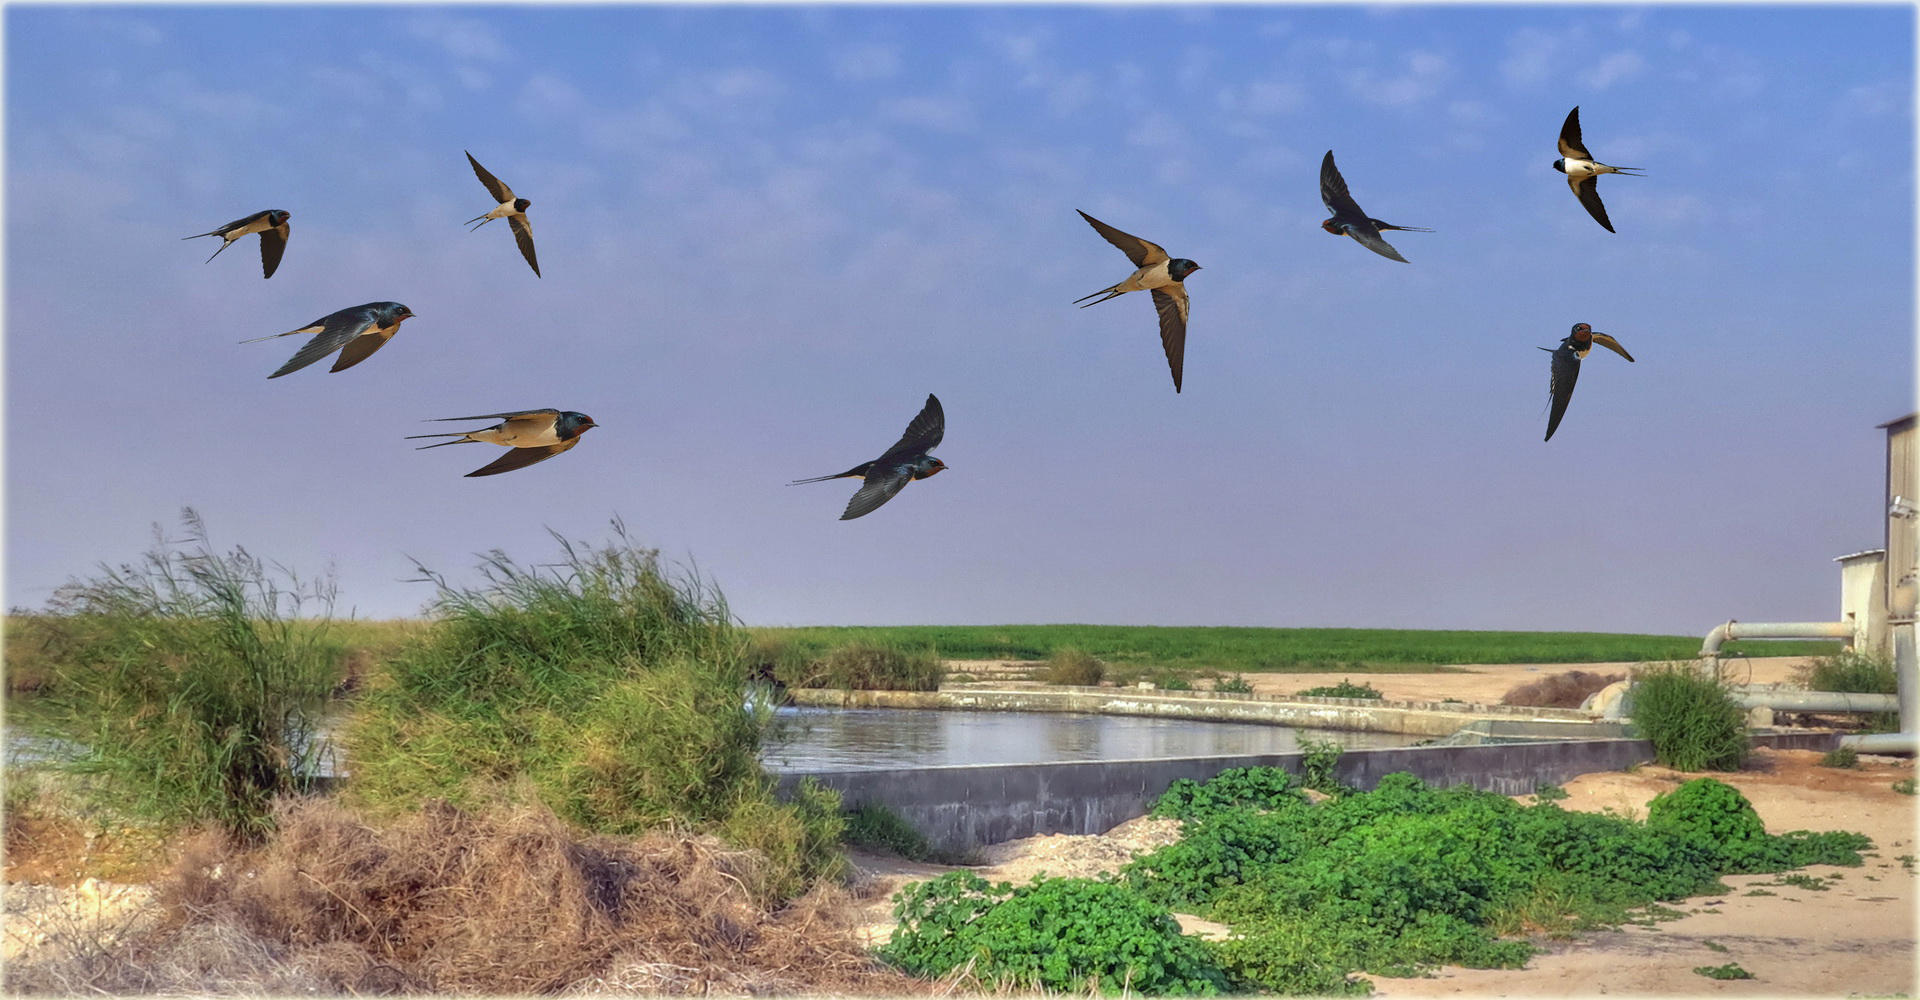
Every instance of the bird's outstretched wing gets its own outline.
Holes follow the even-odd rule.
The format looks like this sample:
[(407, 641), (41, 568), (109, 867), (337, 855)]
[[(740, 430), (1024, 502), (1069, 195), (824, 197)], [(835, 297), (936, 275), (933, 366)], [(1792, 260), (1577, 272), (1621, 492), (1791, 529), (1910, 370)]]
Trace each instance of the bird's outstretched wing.
[(900, 492), (912, 478), (910, 469), (903, 466), (890, 475), (875, 477), (870, 475), (850, 500), (840, 519), (847, 520), (860, 517), (878, 508)]
[(1089, 224), (1113, 245), (1122, 250), (1138, 268), (1168, 260), (1168, 254), (1160, 246), (1118, 230), (1076, 209)]
[(477, 177), (497, 202), (504, 203), (514, 201), (515, 197), (511, 189), (495, 177), (483, 167), (471, 156), (470, 152), (465, 152), (474, 172)]
[(1320, 183), (1322, 199), (1328, 210), (1337, 216), (1350, 215), (1364, 217), (1364, 213), (1351, 196), (1343, 177), (1336, 167), (1332, 151), (1328, 150), (1323, 159), (1320, 176)]
[[(374, 325), (375, 319), (371, 309), (361, 308), (337, 312), (299, 329), (254, 340), (263, 340), (275, 337), (314, 333), (313, 337), (305, 344), (282, 366), (268, 378), (276, 378), (308, 366), (346, 345)], [(356, 361), (371, 353), (369, 348)]]
[[(925, 453), (938, 445), (943, 438), (944, 430), (944, 414), (942, 406), (935, 395), (930, 393), (923, 408), (911, 421), (899, 440), (871, 465), (880, 466), (896, 460)], [(885, 501), (884, 497), (873, 505)]]
[(1630, 362), (1635, 361), (1632, 357), (1617, 340), (1610, 335), (1596, 332), (1592, 334), (1593, 342), (1611, 349)]
[(1570, 344), (1564, 344), (1552, 351), (1550, 387), (1550, 406), (1549, 421), (1544, 440), (1550, 440), (1565, 413), (1576, 383), (1580, 368), (1580, 359)]
[(1578, 115), (1579, 109), (1576, 105), (1565, 120), (1558, 142), (1558, 148), (1563, 158), (1573, 158), (1589, 160), (1593, 159), (1583, 143)]
[(531, 232), (531, 223), (524, 214), (515, 214), (507, 218), (521, 252), (538, 278), (540, 273)]
[(1348, 235), (1361, 245), (1380, 255), (1399, 262), (1409, 262), (1395, 250), (1371, 225), (1347, 224), (1341, 227)]
[(1594, 219), (1611, 233), (1615, 231), (1609, 220), (1604, 206), (1597, 192), (1597, 175), (1588, 175), (1580, 178), (1568, 177), (1570, 186), (1580, 201)]
[(1166, 288), (1152, 289), (1151, 295), (1160, 320), (1161, 338), (1177, 394), (1181, 389), (1184, 353), (1190, 300), (1183, 285), (1176, 283)]
[(285, 250), (290, 232), (290, 223), (283, 221), (280, 225), (263, 230), (260, 234), (260, 248), (264, 277), (271, 278), (279, 266)]
[(466, 475), (467, 478), (493, 475), (515, 470), (540, 462), (571, 449), (581, 438), (576, 438), (550, 445), (524, 448), (512, 448), (493, 462)]
[(560, 412), (554, 408), (541, 408), (521, 411), (516, 411), (470, 416), (447, 418), (431, 418), (436, 421), (443, 422), (484, 420), (500, 420), (509, 421), (518, 418), (533, 416), (539, 416), (547, 418), (557, 418)]

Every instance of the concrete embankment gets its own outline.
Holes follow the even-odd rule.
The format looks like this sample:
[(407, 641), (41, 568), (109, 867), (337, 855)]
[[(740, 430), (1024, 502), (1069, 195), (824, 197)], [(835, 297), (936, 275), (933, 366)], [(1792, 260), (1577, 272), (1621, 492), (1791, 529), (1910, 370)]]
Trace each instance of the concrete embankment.
[(1260, 723), (1306, 728), (1392, 733), (1424, 737), (1445, 737), (1481, 719), (1539, 723), (1570, 727), (1567, 738), (1583, 732), (1595, 735), (1618, 735), (1584, 728), (1593, 722), (1594, 714), (1575, 710), (1470, 704), (1462, 702), (1391, 703), (1365, 699), (1295, 697), (1281, 698), (1194, 691), (1173, 692), (1124, 688), (1054, 687), (1042, 689), (997, 689), (953, 688), (930, 692), (792, 689), (789, 693), (798, 705), (831, 707), (939, 709), (955, 710), (1082, 713), (1165, 717), (1220, 722)]
[[(1205, 780), (1231, 767), (1276, 766), (1299, 772), (1301, 753), (1011, 765), (979, 765), (783, 774), (778, 781), (783, 794), (807, 778), (840, 791), (847, 809), (870, 804), (891, 808), (942, 851), (961, 853), (983, 845), (1047, 833), (1098, 834), (1143, 813), (1177, 779)], [(1414, 747), (1345, 751), (1334, 765), (1335, 778), (1349, 786), (1370, 790), (1386, 773), (1407, 772), (1438, 786), (1465, 784), (1503, 794), (1531, 793), (1540, 785), (1559, 785), (1581, 774), (1620, 769), (1654, 759), (1651, 744), (1643, 739), (1593, 739), (1496, 745)], [(1786, 733), (1756, 735), (1755, 745), (1828, 751), (1839, 739), (1834, 733)]]

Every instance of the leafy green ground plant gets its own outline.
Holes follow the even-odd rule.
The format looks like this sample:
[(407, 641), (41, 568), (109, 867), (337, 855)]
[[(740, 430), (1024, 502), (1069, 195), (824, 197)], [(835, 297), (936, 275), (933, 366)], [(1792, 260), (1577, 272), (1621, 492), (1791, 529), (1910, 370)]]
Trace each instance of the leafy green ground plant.
[(1733, 701), (1722, 678), (1702, 672), (1692, 663), (1672, 663), (1636, 670), (1631, 691), (1633, 728), (1653, 744), (1657, 762), (1681, 771), (1736, 771), (1746, 759), (1750, 747), (1743, 710)]
[(1339, 684), (1314, 687), (1298, 691), (1297, 695), (1303, 697), (1324, 697), (1366, 699), (1381, 699), (1383, 694), (1369, 684), (1355, 685), (1345, 678)]
[(1229, 677), (1218, 678), (1214, 683), (1212, 690), (1219, 693), (1248, 694), (1254, 693), (1254, 687), (1240, 674), (1236, 673)]
[(1692, 971), (1696, 974), (1716, 980), (1750, 980), (1755, 978), (1753, 974), (1743, 968), (1736, 963), (1730, 962), (1720, 966), (1709, 966), (1695, 967)]
[[(96, 778), (84, 784), (115, 810), (171, 828), (213, 821), (241, 838), (256, 839), (271, 830), (274, 798), (308, 792), (321, 771), (325, 749), (317, 738), (328, 696), (338, 677), (339, 647), (329, 642), (325, 624), (334, 597), (331, 580), (308, 581), (239, 547), (223, 553), (211, 549), (202, 519), (184, 509), (185, 541), (168, 541), (156, 531), (156, 544), (135, 563), (101, 567), (98, 576), (68, 583), (56, 592), (46, 613), (29, 620), (52, 677), (35, 716), (79, 753), (56, 764)], [(316, 609), (319, 616), (303, 623), (299, 616)]]
[(837, 847), (842, 824), (836, 793), (816, 789), (789, 803), (777, 802), (757, 755), (768, 709), (744, 698), (748, 668), (745, 644), (718, 589), (693, 574), (669, 576), (655, 551), (635, 545), (617, 520), (612, 541), (599, 546), (554, 536), (562, 551), (557, 562), (524, 566), (498, 550), (482, 557), (478, 583), (463, 586), (421, 566), (422, 577), (435, 586), (434, 625), (427, 635), (395, 656), (365, 694), (347, 737), (352, 777), (345, 794), (373, 815), (410, 813), (432, 798), (481, 807), (506, 790), (534, 795), (563, 819), (586, 831), (626, 835), (673, 825), (707, 830), (767, 854), (771, 861), (760, 889), (771, 896), (789, 895), (845, 864)]
[(1522, 966), (1534, 950), (1528, 942), (1505, 936), (1538, 931), (1559, 933), (1675, 914), (1652, 904), (1725, 889), (1720, 875), (1737, 871), (1773, 871), (1809, 863), (1857, 864), (1867, 838), (1848, 833), (1767, 835), (1738, 791), (1708, 778), (1689, 782), (1655, 805), (1646, 824), (1613, 814), (1567, 812), (1551, 801), (1528, 805), (1463, 786), (1437, 790), (1404, 773), (1384, 777), (1376, 788), (1308, 804), (1283, 778), (1252, 769), (1223, 775), (1221, 789), (1204, 784), (1175, 786), (1155, 807), (1160, 814), (1183, 818), (1182, 840), (1136, 859), (1121, 876), (1148, 900), (1230, 924), (1235, 936), (1218, 948), (1222, 964), (1238, 988), (1294, 993), (1339, 993), (1359, 989), (1356, 973), (1405, 976), (1441, 963), (1493, 968)]
[(1819, 763), (1823, 766), (1842, 769), (1856, 768), (1858, 761), (1858, 752), (1851, 746), (1842, 746), (1823, 754)]
[(904, 888), (895, 898), (896, 931), (880, 953), (885, 960), (916, 976), (939, 977), (971, 962), (973, 975), (992, 988), (1155, 995), (1214, 995), (1227, 990), (1227, 979), (1203, 942), (1183, 934), (1168, 911), (1112, 880), (1036, 877), (1029, 885), (991, 884), (968, 872), (951, 872), (936, 879)]

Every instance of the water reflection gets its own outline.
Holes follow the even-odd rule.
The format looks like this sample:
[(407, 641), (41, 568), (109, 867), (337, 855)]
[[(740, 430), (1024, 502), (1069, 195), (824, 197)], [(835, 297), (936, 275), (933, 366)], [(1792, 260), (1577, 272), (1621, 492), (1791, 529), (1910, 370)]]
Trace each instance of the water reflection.
[(958, 764), (999, 764), (1279, 753), (1296, 751), (1301, 738), (1331, 740), (1349, 749), (1406, 746), (1418, 738), (1391, 734), (1296, 729), (1273, 725), (1085, 714), (788, 707), (778, 709), (761, 757), (770, 771), (877, 769)]

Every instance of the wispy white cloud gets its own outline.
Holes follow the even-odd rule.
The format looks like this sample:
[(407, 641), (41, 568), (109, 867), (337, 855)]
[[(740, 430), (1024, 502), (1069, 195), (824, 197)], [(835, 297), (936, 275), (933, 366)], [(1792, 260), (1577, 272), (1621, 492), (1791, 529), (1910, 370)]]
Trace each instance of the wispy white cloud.
[(964, 132), (973, 130), (977, 124), (977, 118), (970, 102), (955, 96), (923, 96), (892, 98), (879, 105), (880, 116), (886, 120), (918, 126), (944, 132)]
[(457, 60), (498, 61), (508, 58), (510, 51), (494, 27), (481, 19), (438, 12), (426, 12), (407, 17), (404, 29), (413, 37), (436, 43)]
[(896, 75), (901, 67), (901, 55), (898, 47), (874, 43), (867, 43), (840, 50), (831, 56), (831, 72), (836, 79), (855, 82), (865, 82), (886, 79)]
[(1646, 68), (1645, 60), (1636, 52), (1629, 50), (1620, 50), (1603, 57), (1590, 67), (1583, 75), (1583, 82), (1593, 90), (1603, 90), (1617, 83), (1631, 80), (1640, 76)]
[(1840, 113), (1870, 117), (1877, 117), (1889, 115), (1907, 115), (1911, 106), (1911, 81), (1889, 80), (1849, 88), (1841, 97), (1837, 109)]
[(1445, 56), (1431, 51), (1414, 51), (1405, 56), (1403, 66), (1397, 73), (1383, 74), (1370, 68), (1356, 68), (1345, 74), (1345, 82), (1350, 92), (1360, 100), (1388, 107), (1405, 107), (1426, 102), (1438, 96), (1445, 90), (1453, 75), (1452, 62)]
[(585, 108), (586, 101), (579, 89), (565, 80), (549, 74), (535, 74), (527, 79), (515, 100), (514, 109), (523, 116), (542, 119), (560, 116), (571, 116)]

